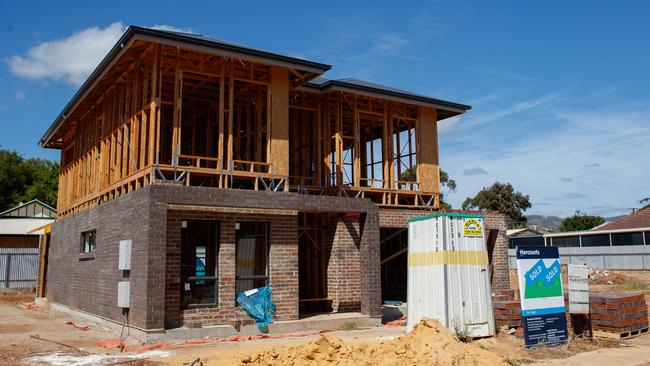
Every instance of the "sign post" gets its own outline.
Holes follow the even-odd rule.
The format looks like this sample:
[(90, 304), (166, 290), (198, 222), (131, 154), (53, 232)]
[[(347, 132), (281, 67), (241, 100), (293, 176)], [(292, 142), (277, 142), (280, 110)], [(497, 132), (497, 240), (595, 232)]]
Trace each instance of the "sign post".
[(526, 347), (532, 347), (542, 343), (549, 345), (555, 345), (565, 343), (567, 339), (567, 324), (561, 277), (558, 247), (517, 247), (517, 264), (522, 317)]
[(568, 280), (569, 302), (569, 312), (573, 314), (589, 314), (589, 296), (588, 273), (588, 269), (586, 265), (568, 264)]

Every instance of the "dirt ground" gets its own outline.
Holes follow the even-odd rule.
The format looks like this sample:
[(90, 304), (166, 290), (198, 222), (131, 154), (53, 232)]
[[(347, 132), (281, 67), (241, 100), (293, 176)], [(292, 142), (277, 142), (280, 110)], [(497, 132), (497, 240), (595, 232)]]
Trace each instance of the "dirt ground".
[[(341, 330), (322, 334), (301, 334), (280, 338), (236, 341), (219, 339), (205, 339), (144, 347), (136, 340), (128, 339), (126, 353), (116, 348), (103, 348), (101, 344), (115, 346), (119, 341), (119, 335), (99, 324), (89, 323), (52, 310), (31, 305), (33, 294), (18, 295), (0, 295), (0, 365), (188, 365), (197, 360), (193, 366), (206, 365), (387, 365), (391, 364), (418, 365), (522, 365), (534, 363), (541, 365), (601, 365), (605, 366), (650, 365), (650, 335), (645, 335), (621, 342), (601, 339), (572, 339), (567, 346), (526, 350), (519, 330), (513, 334), (503, 330), (496, 337), (476, 340), (468, 344), (459, 341), (448, 331), (433, 323), (405, 336), (404, 326), (387, 326), (364, 329)], [(650, 272), (610, 271), (605, 274), (601, 271), (599, 279), (590, 284), (593, 290), (643, 291), (650, 304)], [(515, 271), (512, 275), (513, 288), (517, 286)]]

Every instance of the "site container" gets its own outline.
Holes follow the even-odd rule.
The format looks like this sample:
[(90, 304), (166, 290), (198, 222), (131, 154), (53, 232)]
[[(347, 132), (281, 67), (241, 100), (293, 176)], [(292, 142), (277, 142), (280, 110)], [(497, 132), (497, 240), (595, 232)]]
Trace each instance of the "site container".
[(411, 330), (423, 317), (427, 317), (437, 319), (451, 330), (463, 332), (472, 337), (482, 337), (494, 335), (494, 321), (491, 297), (488, 256), (486, 245), (483, 216), (457, 213), (441, 213), (409, 220), (408, 245), (408, 291), (407, 295), (408, 313), (407, 330)]

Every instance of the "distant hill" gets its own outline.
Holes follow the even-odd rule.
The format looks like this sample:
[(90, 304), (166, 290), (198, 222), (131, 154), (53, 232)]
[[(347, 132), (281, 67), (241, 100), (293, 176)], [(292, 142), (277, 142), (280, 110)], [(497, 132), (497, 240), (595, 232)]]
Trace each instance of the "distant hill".
[(540, 226), (554, 231), (558, 231), (562, 218), (555, 216), (531, 215), (526, 216), (529, 226)]

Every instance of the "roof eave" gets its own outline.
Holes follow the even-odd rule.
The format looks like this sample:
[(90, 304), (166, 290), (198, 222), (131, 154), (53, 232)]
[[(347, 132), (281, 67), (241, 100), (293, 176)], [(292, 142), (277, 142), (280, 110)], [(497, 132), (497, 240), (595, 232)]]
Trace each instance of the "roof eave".
[(352, 92), (350, 93), (362, 92), (363, 94), (380, 98), (432, 107), (451, 112), (455, 115), (462, 114), (473, 108), (471, 106), (422, 96), (366, 86), (348, 83), (335, 80), (331, 80), (319, 85), (311, 83), (304, 83), (303, 87), (315, 89), (322, 92), (333, 91)]

